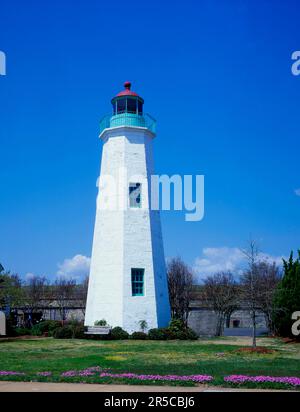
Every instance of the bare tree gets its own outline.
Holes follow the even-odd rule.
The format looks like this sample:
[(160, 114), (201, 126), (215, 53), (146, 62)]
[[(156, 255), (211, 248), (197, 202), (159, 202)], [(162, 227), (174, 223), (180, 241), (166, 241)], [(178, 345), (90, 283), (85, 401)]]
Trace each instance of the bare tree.
[(193, 274), (190, 268), (182, 261), (180, 257), (170, 259), (172, 260), (167, 264), (168, 285), (170, 302), (171, 308), (172, 318), (177, 318), (183, 320), (186, 325), (189, 311), (189, 307), (191, 299), (191, 295), (193, 284)]
[(46, 304), (46, 291), (48, 284), (46, 277), (40, 276), (32, 276), (26, 283), (24, 287), (24, 305), (25, 310), (29, 313), (30, 317), (29, 321), (32, 326), (32, 314), (44, 308)]
[(60, 315), (63, 323), (66, 319), (67, 315), (70, 305), (70, 301), (74, 296), (76, 285), (76, 281), (73, 279), (68, 279), (61, 277), (55, 280), (53, 291), (53, 298), (56, 302), (59, 308)]
[(88, 274), (83, 280), (83, 281), (79, 286), (79, 293), (78, 300), (81, 307), (81, 309), (83, 313), (84, 316), (85, 314), (86, 304), (88, 288), (89, 278)]
[(281, 278), (281, 272), (278, 266), (274, 262), (270, 263), (266, 261), (258, 261), (254, 266), (254, 270), (256, 274), (258, 286), (259, 293), (257, 293), (257, 305), (264, 314), (266, 321), (266, 323), (270, 333), (274, 333), (275, 326), (273, 322), (273, 315), (274, 307), (273, 302), (276, 288)]
[(205, 301), (207, 305), (211, 307), (217, 315), (217, 319), (216, 336), (222, 336), (224, 328), (224, 323), (226, 318), (231, 315), (233, 311), (237, 309), (238, 305), (239, 297), (239, 289), (237, 283), (234, 279), (233, 273), (229, 272), (220, 272), (208, 277), (204, 280), (203, 295)]
[(249, 242), (247, 249), (241, 250), (248, 262), (248, 267), (245, 271), (241, 277), (242, 294), (243, 302), (247, 307), (250, 312), (251, 316), (252, 324), (252, 347), (255, 348), (256, 346), (256, 313), (257, 311), (260, 292), (260, 286), (258, 272), (255, 270), (259, 252), (258, 249), (257, 242), (251, 238)]

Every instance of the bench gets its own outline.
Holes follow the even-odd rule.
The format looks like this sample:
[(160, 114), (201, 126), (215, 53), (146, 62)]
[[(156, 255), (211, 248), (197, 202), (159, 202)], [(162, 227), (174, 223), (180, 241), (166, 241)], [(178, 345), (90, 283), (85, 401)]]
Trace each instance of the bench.
[(85, 331), (85, 334), (98, 335), (108, 335), (110, 332), (112, 328), (111, 327), (103, 326), (88, 326), (87, 331)]

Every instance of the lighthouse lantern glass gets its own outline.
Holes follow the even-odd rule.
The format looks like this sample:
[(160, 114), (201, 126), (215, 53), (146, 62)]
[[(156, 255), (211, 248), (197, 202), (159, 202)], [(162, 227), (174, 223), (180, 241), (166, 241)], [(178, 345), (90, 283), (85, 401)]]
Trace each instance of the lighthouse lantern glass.
[(127, 112), (130, 113), (136, 113), (137, 111), (137, 100), (134, 98), (127, 98)]
[(125, 96), (123, 97), (117, 98), (112, 102), (113, 106), (113, 115), (121, 114), (124, 113), (128, 113), (142, 115), (143, 113), (143, 102), (137, 97), (133, 97)]

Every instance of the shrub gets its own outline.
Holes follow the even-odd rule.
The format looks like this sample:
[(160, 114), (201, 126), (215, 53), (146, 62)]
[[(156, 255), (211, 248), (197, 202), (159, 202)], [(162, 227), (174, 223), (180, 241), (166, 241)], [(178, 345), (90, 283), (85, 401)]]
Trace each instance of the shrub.
[(129, 336), (128, 332), (127, 332), (120, 327), (115, 327), (111, 330), (110, 337), (110, 338), (115, 340), (128, 339), (129, 337)]
[(69, 327), (71, 329), (72, 333), (72, 338), (84, 338), (85, 336), (84, 331), (85, 331), (84, 327), (83, 322), (76, 319), (77, 318), (72, 318), (67, 322), (66, 321), (65, 326)]
[(43, 334), (43, 333), (41, 329), (39, 324), (35, 324), (31, 329), (31, 335), (36, 336), (42, 336)]
[(292, 332), (292, 325), (295, 321), (291, 318), (293, 313), (299, 310), (300, 292), (300, 251), (299, 249), (298, 256), (295, 260), (293, 257), (293, 253), (290, 254), (289, 260), (283, 260), (284, 274), (275, 291), (273, 302), (274, 307), (273, 320), (275, 327), (275, 329), (280, 336), (287, 337), (293, 337), (300, 341), (300, 335), (294, 336)]
[(164, 328), (162, 329), (165, 336), (165, 339), (169, 340), (180, 339), (177, 337), (177, 333), (179, 332), (175, 332), (168, 327), (169, 328)]
[(197, 340), (198, 338), (198, 336), (194, 330), (188, 327), (187, 327), (185, 331), (184, 330), (184, 335), (185, 335), (184, 339), (189, 340)]
[(155, 329), (150, 329), (149, 332), (148, 337), (149, 335), (149, 339), (156, 340), (167, 340), (178, 339), (176, 332), (175, 332), (169, 328), (153, 328)]
[(65, 326), (57, 328), (56, 328), (53, 333), (53, 337), (56, 339), (69, 339), (73, 337), (73, 331), (71, 327), (69, 326)]
[(31, 333), (31, 329), (28, 328), (18, 327), (16, 329), (15, 327), (15, 332), (17, 336), (19, 336), (30, 335)]
[(130, 337), (131, 339), (136, 340), (144, 340), (148, 338), (147, 334), (143, 332), (139, 331), (141, 332), (133, 332)]
[(186, 333), (186, 331), (176, 331), (178, 332), (173, 332), (173, 339), (181, 340), (185, 340), (188, 339)]
[(173, 331), (173, 332), (177, 332), (184, 331), (186, 329), (185, 322), (184, 324), (183, 320), (174, 318), (173, 320), (172, 318), (169, 324), (169, 329)]
[[(61, 327), (61, 322), (57, 321), (47, 321), (49, 322), (47, 327), (48, 329), (48, 332), (49, 336), (53, 336), (54, 331), (58, 328)], [(47, 330), (44, 330), (44, 333), (47, 332)]]
[(94, 340), (110, 340), (112, 339), (110, 334), (85, 334), (83, 338), (85, 339)]
[(193, 330), (189, 328), (186, 328), (183, 330), (176, 331), (172, 330), (169, 326), (169, 328), (158, 328), (150, 329), (148, 335), (150, 340), (172, 340), (176, 339), (185, 340), (194, 340), (199, 339), (197, 335)]
[(84, 339), (86, 337), (85, 333), (85, 329), (83, 325), (79, 325), (75, 327), (72, 332), (73, 332), (73, 333), (72, 337), (78, 339)]
[(165, 340), (167, 339), (167, 335), (166, 330), (165, 328), (154, 328), (149, 330), (148, 335), (149, 339), (154, 340)]
[(31, 329), (31, 335), (38, 336), (40, 336), (47, 332), (48, 332), (49, 336), (52, 336), (55, 330), (56, 329), (62, 326), (60, 321), (50, 320), (46, 320), (48, 321), (42, 321), (34, 325)]
[(82, 322), (77, 320), (78, 319), (71, 319), (62, 326), (61, 325), (53, 331), (53, 337), (61, 339), (67, 338), (65, 339), (71, 338), (82, 339), (86, 338), (85, 332), (85, 328)]
[(11, 337), (13, 337), (17, 336), (15, 322), (14, 316), (11, 313), (6, 319), (6, 336)]
[(107, 326), (107, 321), (104, 319), (100, 320), (98, 320), (94, 322), (94, 326)]

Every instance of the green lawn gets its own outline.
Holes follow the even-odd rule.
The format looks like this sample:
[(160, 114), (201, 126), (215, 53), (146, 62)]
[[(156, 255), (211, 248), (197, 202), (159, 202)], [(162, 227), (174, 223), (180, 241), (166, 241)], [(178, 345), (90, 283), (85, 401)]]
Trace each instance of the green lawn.
[[(260, 338), (258, 344), (276, 351), (270, 354), (242, 354), (235, 351), (241, 347), (250, 343), (246, 338), (224, 338), (193, 341), (105, 341), (83, 340), (57, 340), (50, 338), (21, 340), (17, 339), (6, 340), (0, 339), (0, 370), (5, 370), (25, 372), (25, 376), (0, 376), (0, 380), (27, 380), (85, 382), (116, 382), (139, 383), (135, 380), (100, 378), (96, 375), (91, 377), (83, 377), (61, 378), (61, 373), (71, 369), (79, 370), (95, 366), (110, 369), (111, 373), (131, 372), (141, 374), (179, 375), (206, 374), (214, 376), (214, 385), (224, 384), (223, 377), (230, 374), (285, 376), (300, 376), (300, 344), (287, 344), (277, 339)], [(287, 388), (286, 386), (272, 383), (263, 383), (259, 387)], [(37, 377), (36, 372), (51, 371), (52, 377)], [(256, 384), (246, 384), (250, 387)], [(194, 383), (185, 383), (186, 386)]]

